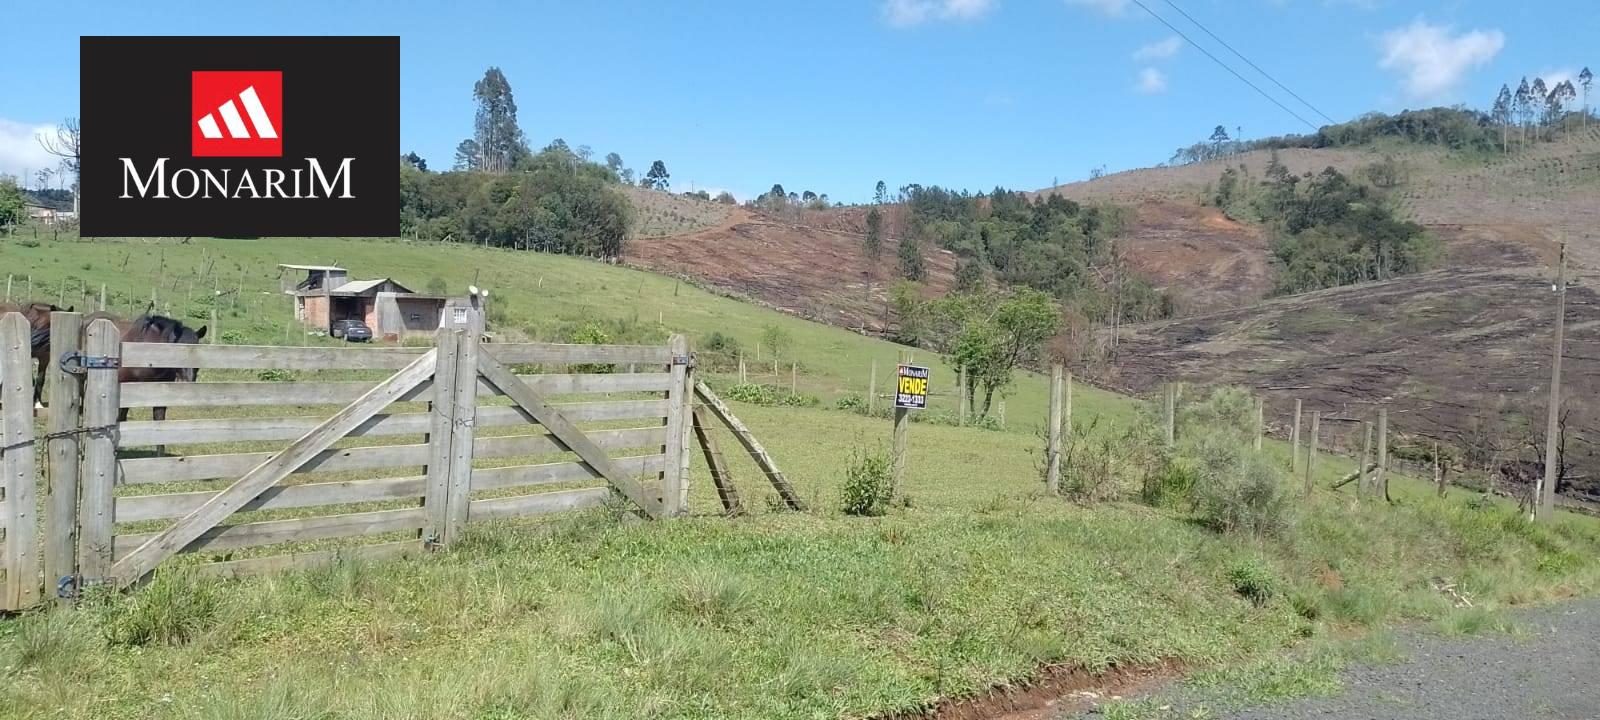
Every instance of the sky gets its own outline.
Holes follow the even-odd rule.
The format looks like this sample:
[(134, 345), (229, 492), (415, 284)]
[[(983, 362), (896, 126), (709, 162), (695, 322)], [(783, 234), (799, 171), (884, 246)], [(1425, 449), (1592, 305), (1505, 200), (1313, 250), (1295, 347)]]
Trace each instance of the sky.
[[(338, 0), (238, 3), (155, 0), (94, 2), (1, 0), (7, 63), (0, 75), (0, 174), (19, 176), (53, 163), (33, 137), (78, 110), (78, 35), (400, 35), (402, 46), (401, 152), (416, 151), (436, 170), (450, 166), (455, 145), (472, 132), (471, 87), (489, 65), (500, 67), (513, 87), (521, 126), (535, 149), (555, 138), (621, 157), (642, 175), (653, 159), (666, 162), (674, 190), (728, 190), (745, 200), (776, 184), (848, 202), (868, 200), (875, 183), (1035, 189), (1087, 177), (1094, 167), (1112, 172), (1163, 163), (1176, 148), (1207, 138), (1218, 124), (1249, 138), (1311, 130), (1303, 121), (1263, 98), (1140, 7), (1140, 2), (1316, 126), (1381, 111), (1462, 103), (1486, 108), (1501, 85), (1525, 76), (1574, 77), (1585, 64), (1600, 71), (1600, 16), (1590, 0), (1408, 2), (1384, 0), (824, 0), (770, 4), (729, 0), (541, 2), (449, 2)], [(1299, 103), (1186, 19), (1176, 6), (1314, 106)]]

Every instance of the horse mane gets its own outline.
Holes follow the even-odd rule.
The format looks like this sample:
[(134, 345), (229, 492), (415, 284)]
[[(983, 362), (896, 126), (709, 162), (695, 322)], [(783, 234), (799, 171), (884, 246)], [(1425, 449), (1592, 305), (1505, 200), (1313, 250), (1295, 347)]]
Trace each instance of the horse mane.
[(181, 340), (185, 327), (182, 322), (176, 319), (160, 315), (142, 315), (134, 320), (132, 328), (135, 333), (153, 332), (159, 337), (161, 342), (170, 343), (177, 343)]

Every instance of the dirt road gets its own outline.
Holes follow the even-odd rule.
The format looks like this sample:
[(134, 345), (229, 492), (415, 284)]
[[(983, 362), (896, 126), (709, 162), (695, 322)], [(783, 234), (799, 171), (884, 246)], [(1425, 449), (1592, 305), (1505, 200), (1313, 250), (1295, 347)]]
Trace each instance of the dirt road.
[[(1600, 688), (1596, 684), (1596, 668), (1600, 668), (1600, 601), (1592, 599), (1516, 613), (1514, 620), (1524, 633), (1470, 638), (1445, 638), (1419, 629), (1399, 634), (1404, 659), (1398, 664), (1350, 667), (1341, 675), (1345, 689), (1340, 695), (1230, 712), (1212, 712), (1203, 717), (1234, 720), (1371, 720), (1375, 719), (1412, 720), (1447, 718), (1454, 720), (1498, 720), (1509, 718), (1564, 720), (1593, 720), (1600, 717)], [(1173, 693), (1171, 717), (1189, 717), (1187, 705), (1204, 705), (1186, 698), (1182, 690)]]

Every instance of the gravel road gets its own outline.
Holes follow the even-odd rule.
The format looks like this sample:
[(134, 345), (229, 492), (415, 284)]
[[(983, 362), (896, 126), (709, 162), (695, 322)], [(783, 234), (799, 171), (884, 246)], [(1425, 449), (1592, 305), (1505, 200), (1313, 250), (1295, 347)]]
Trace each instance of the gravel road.
[[(1346, 689), (1339, 695), (1208, 715), (1223, 720), (1419, 720), (1441, 718), (1456, 720), (1500, 720), (1510, 718), (1562, 720), (1600, 720), (1600, 600), (1584, 600), (1514, 613), (1514, 620), (1526, 633), (1448, 639), (1417, 628), (1396, 633), (1405, 660), (1396, 664), (1350, 667), (1341, 675)], [(1173, 693), (1176, 706), (1186, 705), (1182, 690)]]

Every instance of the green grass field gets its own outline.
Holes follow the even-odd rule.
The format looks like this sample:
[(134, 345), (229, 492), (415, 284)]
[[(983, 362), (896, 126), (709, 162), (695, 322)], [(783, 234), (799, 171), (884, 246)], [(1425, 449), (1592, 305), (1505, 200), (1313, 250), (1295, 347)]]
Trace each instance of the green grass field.
[[(1153, 507), (1131, 501), (1138, 487), (1116, 487), (1117, 499), (1082, 505), (1040, 493), (1042, 380), (1019, 377), (1006, 433), (922, 423), (913, 428), (904, 503), (878, 519), (840, 513), (841, 483), (854, 453), (888, 445), (889, 422), (832, 409), (735, 405), (813, 507), (808, 513), (778, 512), (752, 462), (731, 452), (750, 518), (722, 519), (701, 458), (692, 467), (693, 518), (660, 522), (622, 523), (614, 511), (475, 526), (463, 546), (416, 560), (359, 564), (236, 581), (202, 580), (176, 568), (127, 596), (92, 595), (79, 610), (36, 612), (0, 621), (0, 718), (821, 718), (874, 716), (1025, 679), (1048, 663), (1092, 668), (1172, 660), (1256, 698), (1324, 691), (1336, 681), (1324, 654), (1313, 665), (1276, 663), (1286, 647), (1331, 642), (1396, 622), (1435, 619), (1446, 629), (1494, 625), (1472, 613), (1594, 592), (1600, 585), (1600, 521), (1562, 514), (1549, 526), (1533, 526), (1505, 505), (1458, 489), (1442, 501), (1415, 479), (1395, 479), (1396, 503), (1355, 502), (1349, 492), (1294, 496), (1286, 532), (1268, 537), (1213, 532), (1185, 507)], [(670, 279), (570, 258), (380, 241), (42, 242), (30, 247), (0, 241), (0, 265), (32, 271), (37, 288), (107, 285), (114, 305), (142, 302), (158, 277), (158, 301), (195, 320), (210, 309), (183, 295), (186, 281), (244, 276), (245, 298), (221, 323), (242, 342), (307, 342), (287, 327), (288, 299), (276, 293), (275, 263), (340, 263), (360, 278), (387, 275), (416, 288), (438, 277), (454, 288), (473, 282), (492, 290), (502, 326), (541, 340), (558, 339), (574, 324), (603, 318), (624, 342), (684, 331), (699, 340), (713, 331), (735, 334), (748, 349), (769, 324), (791, 335), (803, 391), (830, 397), (864, 389), (868, 363), (893, 364), (898, 347), (702, 292)], [(1078, 393), (1077, 417), (1135, 424), (1137, 401), (1084, 389)], [(1431, 583), (1436, 576), (1455, 582), (1483, 610), (1461, 611)], [(1321, 488), (1352, 468), (1351, 459), (1327, 456), (1318, 465)], [(1264, 451), (1273, 465), (1287, 466), (1287, 447), (1268, 441)]]

